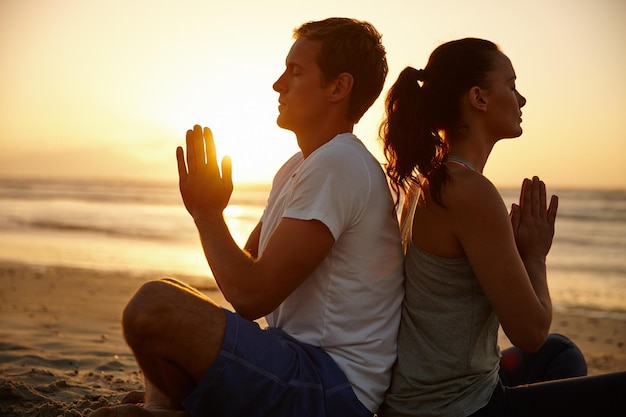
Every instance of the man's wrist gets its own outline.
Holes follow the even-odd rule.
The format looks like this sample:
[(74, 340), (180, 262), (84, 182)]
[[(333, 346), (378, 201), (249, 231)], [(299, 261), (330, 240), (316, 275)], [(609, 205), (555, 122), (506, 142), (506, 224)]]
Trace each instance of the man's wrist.
[(210, 211), (205, 211), (201, 213), (196, 214), (192, 216), (196, 225), (198, 228), (203, 227), (211, 227), (220, 223), (224, 223), (223, 211), (219, 210), (208, 210)]

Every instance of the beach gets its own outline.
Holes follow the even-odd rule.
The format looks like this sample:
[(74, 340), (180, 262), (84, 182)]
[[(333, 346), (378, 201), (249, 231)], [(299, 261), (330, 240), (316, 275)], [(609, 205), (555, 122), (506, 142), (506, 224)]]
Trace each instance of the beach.
[[(219, 292), (203, 254), (194, 223), (184, 208), (176, 184), (122, 181), (61, 180), (0, 178), (0, 417), (25, 416), (88, 416), (92, 410), (118, 402), (127, 392), (142, 389), (142, 376), (122, 336), (120, 320), (122, 309), (143, 282), (165, 276), (178, 278), (199, 289), (220, 304), (229, 307)], [(556, 235), (548, 260), (548, 278), (554, 309), (552, 331), (570, 337), (581, 349), (587, 358), (590, 375), (626, 370), (626, 204), (626, 190), (557, 190), (560, 198)], [(269, 190), (269, 185), (242, 186), (238, 184), (224, 216), (236, 242), (242, 246), (262, 215)], [(502, 189), (503, 198), (508, 205), (520, 195), (518, 189)], [(511, 345), (501, 333), (500, 344), (503, 349)]]
[[(124, 305), (141, 283), (156, 277), (125, 272), (93, 270), (81, 268), (31, 266), (14, 263), (0, 263), (0, 415), (4, 417), (19, 416), (47, 417), (66, 416), (88, 416), (92, 410), (115, 403), (127, 392), (142, 389), (142, 377), (121, 333), (120, 317)], [(193, 278), (189, 280), (222, 305), (228, 305), (212, 283), (207, 287)]]
[[(70, 267), (36, 266), (20, 263), (0, 262), (0, 415), (5, 417), (22, 416), (46, 417), (67, 416), (88, 416), (92, 410), (118, 402), (129, 391), (142, 389), (142, 377), (121, 333), (120, 316), (124, 305), (141, 283), (157, 277), (148, 274)], [(575, 311), (555, 310), (552, 331), (567, 335), (579, 346), (587, 358), (589, 371), (592, 375), (626, 370), (626, 320), (622, 315), (597, 317)], [(214, 281), (193, 276), (177, 278), (190, 282), (222, 305), (229, 306), (214, 285)], [(509, 346), (505, 338), (501, 336), (501, 347)]]

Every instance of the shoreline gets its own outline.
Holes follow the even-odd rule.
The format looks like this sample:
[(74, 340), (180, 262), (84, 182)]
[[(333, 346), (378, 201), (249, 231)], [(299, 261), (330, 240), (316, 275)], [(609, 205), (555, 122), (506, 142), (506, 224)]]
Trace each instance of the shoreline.
[[(0, 260), (0, 414), (7, 417), (26, 415), (43, 417), (70, 416), (88, 416), (91, 410), (117, 402), (125, 393), (142, 388), (142, 377), (131, 353), (123, 340), (120, 321), (121, 312), (127, 301), (142, 283), (155, 278), (153, 274), (52, 266), (36, 266)], [(577, 344), (587, 359), (590, 375), (626, 370), (626, 318), (624, 314), (605, 314), (595, 311), (563, 310), (556, 309), (554, 314), (551, 332), (565, 334)], [(219, 304), (229, 307), (212, 280), (190, 277), (176, 277), (197, 287)], [(501, 332), (500, 344), (503, 349), (511, 345)]]

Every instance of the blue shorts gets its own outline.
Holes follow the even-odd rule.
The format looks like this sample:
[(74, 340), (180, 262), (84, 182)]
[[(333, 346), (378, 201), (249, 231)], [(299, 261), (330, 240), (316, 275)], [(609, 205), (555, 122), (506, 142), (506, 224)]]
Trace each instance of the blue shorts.
[(290, 417), (372, 417), (373, 413), (368, 411), (359, 401), (345, 375), (330, 356), (320, 348), (299, 342), (278, 328), (261, 329), (257, 324), (225, 309), (227, 316), (227, 325), (221, 353), (183, 404), (195, 416), (240, 416), (253, 417), (257, 416)]

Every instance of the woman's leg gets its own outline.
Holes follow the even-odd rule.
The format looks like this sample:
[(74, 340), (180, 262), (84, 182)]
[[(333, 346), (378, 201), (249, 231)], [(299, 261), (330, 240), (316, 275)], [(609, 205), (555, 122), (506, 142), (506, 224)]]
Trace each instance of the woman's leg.
[(474, 413), (469, 417), (588, 417), (592, 416), (611, 417), (623, 417), (626, 413), (626, 372), (615, 373), (593, 376), (570, 378), (513, 387), (507, 387), (500, 385), (496, 388), (488, 405)]
[(574, 343), (564, 336), (552, 333), (537, 353), (529, 354), (515, 347), (504, 350), (501, 360), (500, 377), (503, 385), (497, 388), (488, 406), (475, 415), (484, 416), (553, 417), (564, 416), (572, 417), (579, 416), (626, 416), (626, 372), (586, 377), (587, 367), (583, 355)]
[(512, 410), (514, 416), (543, 417), (587, 417), (591, 416), (614, 417), (626, 415), (626, 372), (564, 379), (514, 387), (504, 387), (504, 393), (507, 409)]
[(535, 353), (529, 354), (518, 348), (514, 347), (504, 350), (500, 362), (500, 378), (504, 385), (508, 387), (567, 378), (585, 376), (587, 372), (587, 366), (583, 355), (576, 345), (566, 337), (558, 334), (550, 334), (541, 348)]

